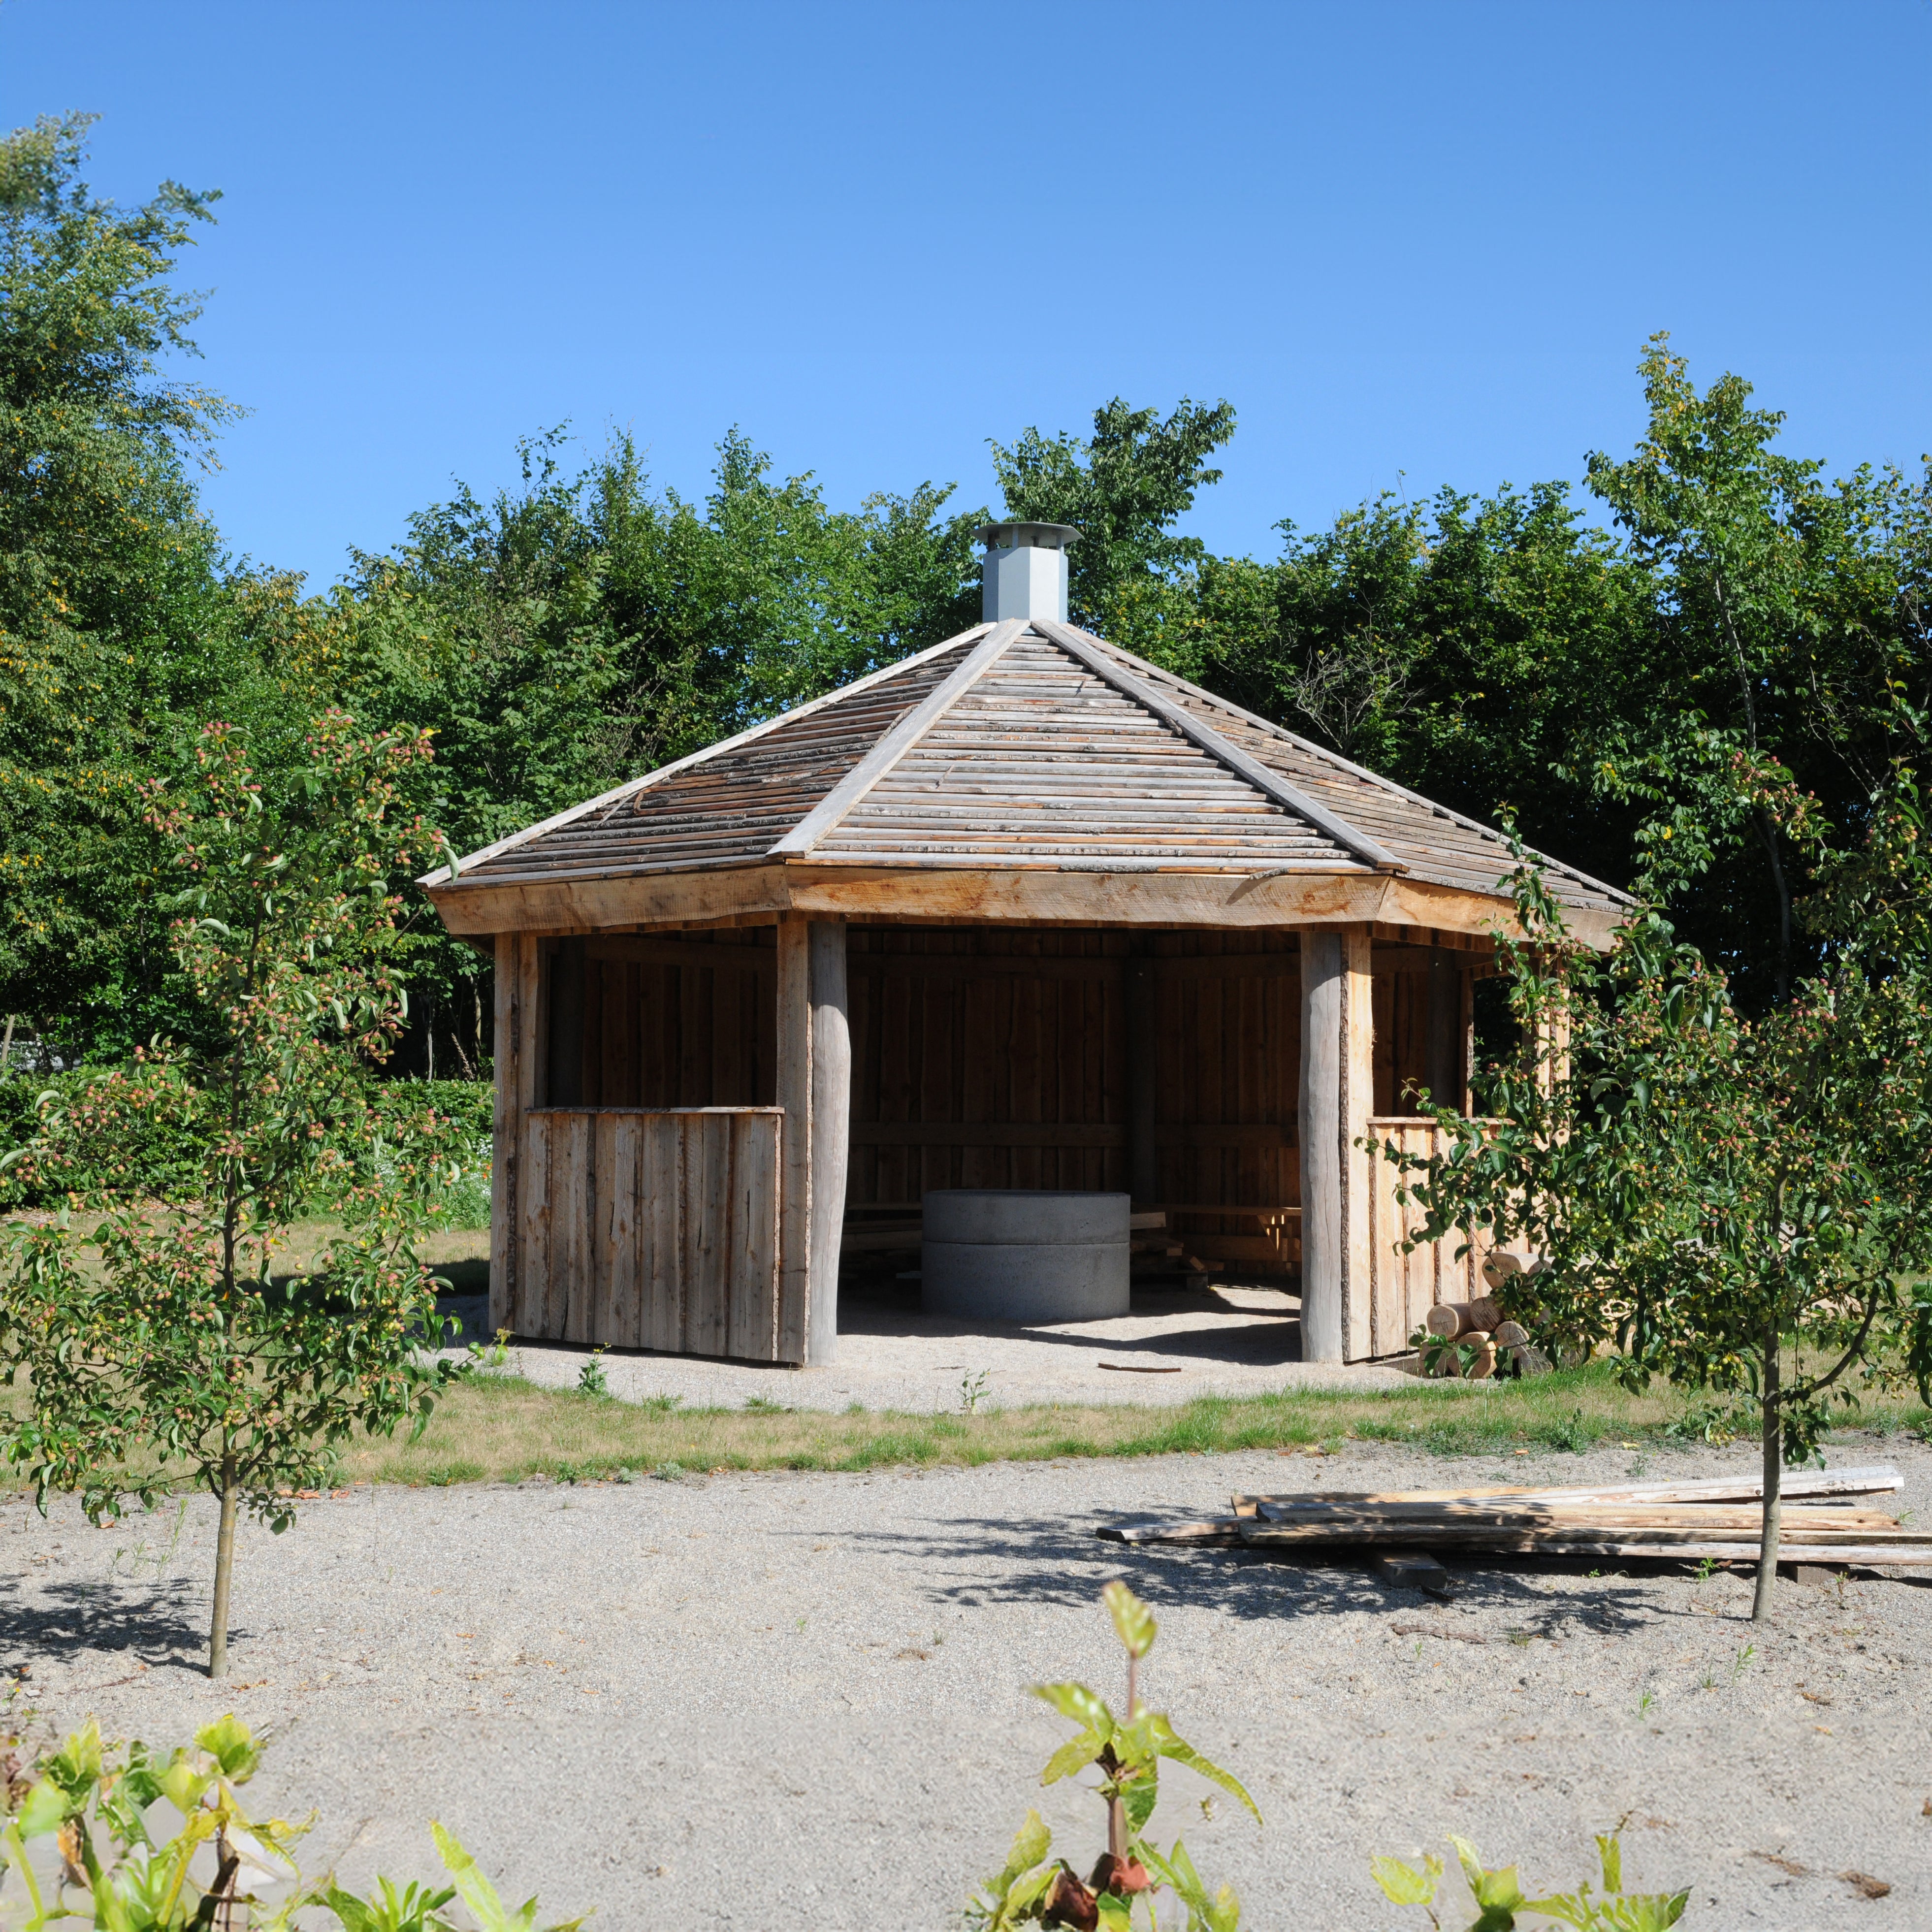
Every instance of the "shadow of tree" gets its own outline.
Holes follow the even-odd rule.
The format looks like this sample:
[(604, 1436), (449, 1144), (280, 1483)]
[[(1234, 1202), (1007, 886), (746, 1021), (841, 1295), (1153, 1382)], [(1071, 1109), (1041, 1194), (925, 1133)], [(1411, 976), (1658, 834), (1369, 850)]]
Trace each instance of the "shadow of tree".
[[(905, 1561), (933, 1603), (964, 1607), (1012, 1604), (1075, 1606), (1094, 1603), (1103, 1582), (1119, 1576), (1151, 1603), (1193, 1606), (1249, 1620), (1320, 1618), (1360, 1611), (1393, 1618), (1435, 1606), (1420, 1590), (1384, 1583), (1358, 1554), (1288, 1560), (1251, 1548), (1124, 1544), (1100, 1541), (1093, 1533), (1098, 1523), (1139, 1520), (1125, 1511), (1100, 1510), (1081, 1519), (1028, 1517), (935, 1520), (857, 1532), (850, 1540)], [(1619, 1574), (1591, 1574), (1582, 1563), (1526, 1564), (1498, 1559), (1450, 1564), (1455, 1610), (1477, 1613), (1483, 1641), (1506, 1642), (1515, 1636), (1616, 1636), (1682, 1612), (1658, 1586), (1663, 1574), (1681, 1574), (1681, 1565), (1621, 1566)], [(789, 1533), (807, 1537), (826, 1532), (802, 1528)]]
[[(131, 1663), (200, 1665), (205, 1658), (207, 1641), (206, 1614), (193, 1584), (184, 1579), (156, 1585), (112, 1580), (70, 1582), (50, 1580), (29, 1590), (25, 1579), (0, 1577), (0, 1628), (5, 1628), (9, 1666), (58, 1664), (104, 1652), (125, 1653)], [(250, 1633), (231, 1626), (231, 1640), (242, 1640)]]

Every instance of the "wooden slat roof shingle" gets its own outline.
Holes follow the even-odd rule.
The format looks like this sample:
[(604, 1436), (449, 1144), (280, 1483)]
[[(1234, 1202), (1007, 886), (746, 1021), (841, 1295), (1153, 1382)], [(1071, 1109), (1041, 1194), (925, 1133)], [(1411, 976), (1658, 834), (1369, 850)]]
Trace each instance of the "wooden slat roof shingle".
[[(1510, 862), (1501, 836), (1087, 633), (1048, 621), (984, 626), (472, 855), (458, 869), (463, 884), (605, 878), (806, 858), (818, 865), (1033, 867), (1372, 874), (1391, 871), (1467, 891), (1492, 895)], [(1612, 887), (1551, 861), (1551, 880), (1564, 901), (1609, 910), (1625, 902)]]

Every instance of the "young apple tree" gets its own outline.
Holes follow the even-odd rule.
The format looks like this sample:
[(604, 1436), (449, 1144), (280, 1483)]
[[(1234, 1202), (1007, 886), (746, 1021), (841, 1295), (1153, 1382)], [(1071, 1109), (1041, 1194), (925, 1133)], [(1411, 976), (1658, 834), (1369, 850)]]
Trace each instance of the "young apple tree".
[[(344, 714), (328, 712), (311, 726), (304, 768), (271, 800), (235, 730), (217, 723), (202, 732), (194, 778), (173, 796), (151, 794), (148, 818), (173, 885), (172, 946), (191, 1002), (192, 1024), (46, 1110), (24, 1158), (51, 1184), (74, 1182), (68, 1208), (47, 1225), (12, 1224), (0, 1297), (0, 1365), (27, 1397), (8, 1453), (34, 1483), (43, 1510), (52, 1491), (77, 1491), (91, 1520), (111, 1520), (128, 1492), (146, 1504), (184, 1470), (220, 1502), (208, 1670), (224, 1674), (236, 1516), (244, 1508), (278, 1532), (293, 1520), (296, 1493), (326, 1480), (335, 1447), (351, 1432), (422, 1426), (450, 1370), (429, 1364), (436, 1321), (433, 1290), (414, 1249), (458, 1176), (460, 1136), (432, 1109), (379, 1132), (370, 1084), (402, 1025), (405, 1000), (397, 968), (406, 938), (393, 882), (441, 844), (398, 803), (398, 784), (430, 749), (421, 734), (363, 734)], [(170, 1121), (200, 1150), (200, 1183), (191, 1198), (158, 1204), (140, 1197), (137, 1175), (101, 1158), (158, 1119)], [(271, 1266), (296, 1218), (326, 1207), (342, 1226), (305, 1278), (276, 1278)]]
[(1635, 1389), (1657, 1378), (1755, 1405), (1763, 1451), (1762, 1524), (1754, 1617), (1768, 1616), (1778, 1545), (1781, 1466), (1813, 1457), (1835, 1397), (1851, 1402), (1856, 1383), (1932, 1380), (1932, 856), (1918, 790), (1902, 767), (1874, 803), (1862, 844), (1822, 861), (1807, 910), (1822, 947), (1822, 968), (1761, 1019), (1739, 1014), (1722, 976), (1650, 909), (1634, 911), (1604, 953), (1576, 943), (1538, 871), (1520, 854), (1514, 881), (1520, 934), (1503, 946), (1520, 1048), (1488, 1078), (1483, 1121), (1432, 1109), (1448, 1145), (1428, 1162), (1385, 1152), (1413, 1172), (1405, 1185), (1427, 1216), (1419, 1240), (1476, 1227), (1538, 1256), (1541, 1265), (1508, 1284), (1508, 1310), (1552, 1348), (1583, 1355), (1610, 1344), (1620, 1377)]

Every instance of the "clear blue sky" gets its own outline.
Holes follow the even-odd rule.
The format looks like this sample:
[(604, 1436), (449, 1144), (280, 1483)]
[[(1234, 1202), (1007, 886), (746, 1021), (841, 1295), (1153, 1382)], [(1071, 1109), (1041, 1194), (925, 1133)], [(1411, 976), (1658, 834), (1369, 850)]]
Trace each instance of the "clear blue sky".
[(996, 500), (985, 440), (1087, 424), (1097, 401), (1230, 398), (1241, 416), (1222, 484), (1203, 497), (1191, 526), (1217, 549), (1271, 554), (1277, 518), (1317, 525), (1370, 493), (1579, 476), (1588, 448), (1628, 448), (1642, 420), (1633, 367), (1648, 332), (1668, 327), (1701, 381), (1735, 368), (1789, 416), (1786, 447), (1844, 468), (1863, 458), (1913, 464), (1932, 444), (1932, 8), (1924, 0), (1732, 4), (1486, 4), (850, 5), (144, 0), (0, 0), (0, 109), (8, 124), (74, 108), (99, 112), (92, 177), (98, 191), (136, 200), (164, 176), (225, 190), (220, 224), (190, 261), (190, 279), (211, 289), (201, 376), (255, 412), (230, 434), (206, 501), (236, 549), (332, 581), (351, 545), (381, 549), (457, 476), (487, 490), (513, 478), (518, 435), (566, 420), (591, 442), (614, 424), (634, 430), (658, 482), (701, 493), (717, 437), (736, 422), (788, 472), (814, 470), (832, 501), (956, 478), (967, 503)]

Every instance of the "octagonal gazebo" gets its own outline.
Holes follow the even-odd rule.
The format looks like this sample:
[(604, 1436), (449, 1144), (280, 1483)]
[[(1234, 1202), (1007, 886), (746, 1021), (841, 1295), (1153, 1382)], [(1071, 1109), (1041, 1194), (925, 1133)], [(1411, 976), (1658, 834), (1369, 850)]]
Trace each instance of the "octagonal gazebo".
[[(836, 1348), (838, 1258), (846, 1229), (914, 1213), (926, 1188), (952, 1186), (1126, 1190), (1204, 1253), (1300, 1273), (1304, 1360), (1353, 1360), (1400, 1352), (1430, 1303), (1468, 1294), (1478, 1259), (1446, 1243), (1405, 1255), (1392, 1170), (1358, 1144), (1372, 1132), (1424, 1146), (1434, 1130), (1403, 1108), (1416, 1084), (1462, 1105), (1470, 1054), (1472, 990), (1510, 915), (1500, 836), (1065, 622), (1065, 531), (1052, 525), (991, 526), (986, 622), (944, 643), (486, 848), (423, 880), (448, 928), (495, 949), (496, 1153), (492, 1214), (491, 1322), (527, 1336), (800, 1364), (827, 1362)], [(1612, 888), (1552, 862), (1550, 878), (1580, 935), (1606, 938), (1623, 902)]]

